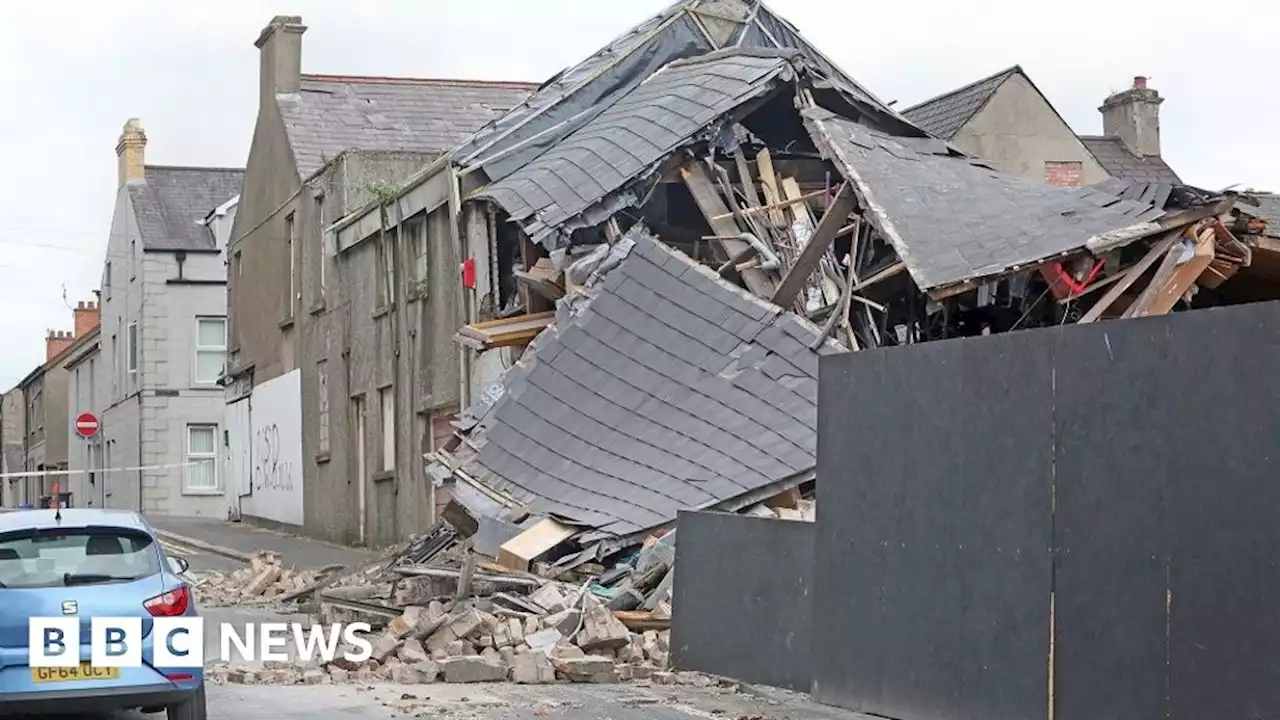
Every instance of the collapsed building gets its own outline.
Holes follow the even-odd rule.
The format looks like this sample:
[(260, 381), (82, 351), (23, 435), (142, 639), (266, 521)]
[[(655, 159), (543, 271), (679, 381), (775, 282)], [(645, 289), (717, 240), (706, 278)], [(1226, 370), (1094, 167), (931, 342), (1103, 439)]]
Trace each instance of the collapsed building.
[[(1157, 315), (1177, 310), (1277, 298), (1275, 219), (1268, 220), (1268, 199), (1162, 183), (1109, 182), (1085, 188), (1056, 187), (1004, 175), (916, 127), (852, 80), (762, 4), (747, 0), (684, 0), (543, 85), (531, 98), (421, 173), (392, 200), (397, 218), (439, 211), (462, 268), (466, 324), (458, 332), (466, 408), (451, 439), (427, 454), (428, 474), (449, 496), (448, 523), (478, 538), (497, 523), (501, 537), (488, 554), (510, 569), (552, 573), (587, 564), (608, 568), (656, 532), (669, 532), (681, 510), (713, 509), (811, 520), (815, 460), (818, 356), (1044, 326)], [(333, 225), (336, 248), (386, 230), (386, 213), (371, 209)]]

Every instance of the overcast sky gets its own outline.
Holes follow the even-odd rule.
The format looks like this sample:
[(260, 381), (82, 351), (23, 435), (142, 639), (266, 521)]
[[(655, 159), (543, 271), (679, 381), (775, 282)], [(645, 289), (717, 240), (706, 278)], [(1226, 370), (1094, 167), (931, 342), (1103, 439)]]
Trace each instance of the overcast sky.
[[(258, 68), (254, 42), (262, 26), (275, 14), (301, 14), (309, 29), (303, 40), (303, 72), (540, 81), (594, 51), (625, 30), (668, 4), (668, 0), (472, 0), (468, 2), (285, 0), (135, 0), (46, 2), (7, 5), (0, 29), (0, 155), (6, 169), (0, 176), (0, 388), (10, 388), (42, 361), (47, 329), (71, 329), (71, 309), (98, 287), (116, 189), (115, 142), (127, 117), (140, 117), (148, 136), (149, 163), (244, 167), (255, 117)], [(1272, 129), (1280, 116), (1280, 65), (1263, 54), (1280, 21), (1280, 3), (1243, 0), (1226, 12), (1198, 3), (1127, 3), (1093, 0), (1035, 5), (1024, 0), (876, 2), (829, 0), (772, 0), (771, 5), (866, 88), (901, 108), (1019, 63), (1078, 133), (1100, 133), (1099, 104), (1110, 93), (1128, 87), (1134, 75), (1145, 75), (1167, 99), (1161, 110), (1164, 157), (1189, 183), (1215, 189), (1235, 184), (1280, 190), (1280, 134)]]

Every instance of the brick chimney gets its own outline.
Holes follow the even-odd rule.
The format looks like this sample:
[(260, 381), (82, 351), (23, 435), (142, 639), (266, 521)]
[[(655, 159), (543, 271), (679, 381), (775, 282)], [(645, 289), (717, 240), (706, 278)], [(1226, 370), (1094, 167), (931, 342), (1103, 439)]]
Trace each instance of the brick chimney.
[(1159, 156), (1161, 152), (1159, 117), (1159, 106), (1164, 100), (1156, 90), (1147, 87), (1147, 77), (1136, 76), (1130, 89), (1114, 94), (1107, 98), (1099, 109), (1103, 116), (1104, 135), (1120, 137), (1132, 151), (1141, 156)]
[(254, 45), (260, 50), (260, 103), (264, 106), (273, 100), (273, 95), (298, 93), (300, 89), (301, 61), (301, 37), (307, 28), (303, 25), (301, 16), (282, 16), (275, 16), (262, 31)]
[(118, 158), (118, 177), (119, 187), (131, 182), (138, 182), (144, 180), (145, 150), (147, 139), (139, 119), (133, 118), (128, 120), (124, 126), (117, 145), (116, 151)]
[(73, 333), (68, 331), (57, 331), (49, 330), (46, 340), (46, 362), (56, 357), (72, 345), (75, 341), (75, 337)]
[(94, 301), (83, 302), (78, 303), (74, 311), (74, 338), (78, 339), (85, 336), (100, 325), (100, 306)]

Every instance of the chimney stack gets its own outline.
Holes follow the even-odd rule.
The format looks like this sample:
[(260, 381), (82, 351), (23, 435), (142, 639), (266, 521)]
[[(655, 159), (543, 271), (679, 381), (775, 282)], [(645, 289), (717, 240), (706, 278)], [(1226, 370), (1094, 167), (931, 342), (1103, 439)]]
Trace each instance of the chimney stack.
[(96, 302), (92, 301), (85, 302), (81, 301), (74, 310), (74, 338), (78, 339), (85, 336), (100, 325), (100, 308)]
[(73, 344), (75, 340), (73, 333), (66, 331), (57, 331), (49, 330), (46, 340), (46, 362), (50, 361), (63, 352)]
[(1121, 138), (1132, 151), (1141, 156), (1161, 156), (1159, 116), (1159, 106), (1164, 100), (1156, 90), (1147, 87), (1148, 77), (1136, 76), (1130, 89), (1111, 95), (1099, 109), (1103, 116), (1103, 130), (1105, 135)]
[(119, 187), (131, 182), (138, 182), (143, 180), (144, 176), (146, 136), (138, 118), (131, 118), (125, 124), (119, 139), (116, 150), (118, 158), (118, 177)]
[(260, 102), (264, 107), (278, 94), (291, 94), (299, 92), (301, 69), (301, 37), (307, 28), (303, 25), (301, 16), (282, 16), (275, 16), (262, 31), (254, 45), (260, 50)]

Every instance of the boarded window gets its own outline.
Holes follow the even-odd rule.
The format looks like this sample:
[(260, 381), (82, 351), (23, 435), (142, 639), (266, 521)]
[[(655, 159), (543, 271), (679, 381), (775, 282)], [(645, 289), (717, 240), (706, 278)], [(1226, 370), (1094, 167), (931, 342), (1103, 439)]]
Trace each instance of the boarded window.
[(323, 454), (330, 452), (330, 432), (329, 409), (328, 374), (327, 361), (322, 360), (317, 363), (317, 381), (319, 425), (319, 452)]
[(395, 466), (395, 402), (393, 388), (387, 386), (379, 391), (381, 418), (382, 457), (381, 470), (390, 472)]

